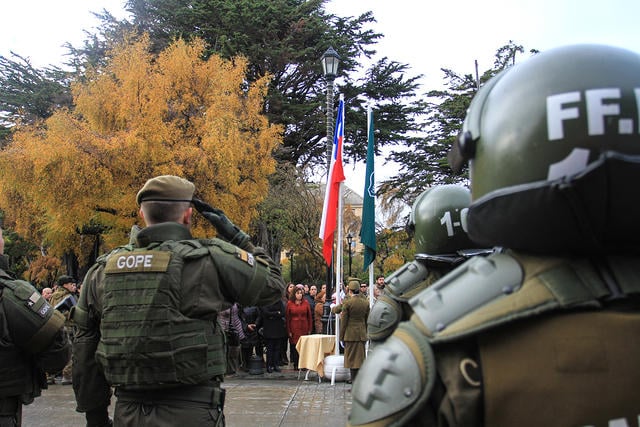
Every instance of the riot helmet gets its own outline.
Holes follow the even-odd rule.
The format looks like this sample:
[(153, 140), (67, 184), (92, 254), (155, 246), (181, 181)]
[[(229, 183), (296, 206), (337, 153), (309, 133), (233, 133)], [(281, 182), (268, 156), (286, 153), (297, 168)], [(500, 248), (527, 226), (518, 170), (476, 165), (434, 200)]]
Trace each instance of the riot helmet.
[(410, 227), (413, 231), (416, 248), (416, 254), (434, 255), (439, 254), (450, 254), (462, 249), (467, 249), (473, 246), (466, 233), (466, 215), (471, 199), (469, 190), (461, 186), (455, 185), (443, 185), (427, 189), (415, 199), (410, 216)]
[(548, 253), (625, 251), (634, 246), (640, 227), (634, 219), (640, 212), (640, 203), (628, 195), (640, 176), (640, 55), (620, 48), (596, 45), (576, 45), (553, 49), (539, 54), (500, 73), (481, 88), (471, 102), (464, 124), (453, 151), (469, 160), (472, 199), (467, 220), (469, 236), (475, 243)]

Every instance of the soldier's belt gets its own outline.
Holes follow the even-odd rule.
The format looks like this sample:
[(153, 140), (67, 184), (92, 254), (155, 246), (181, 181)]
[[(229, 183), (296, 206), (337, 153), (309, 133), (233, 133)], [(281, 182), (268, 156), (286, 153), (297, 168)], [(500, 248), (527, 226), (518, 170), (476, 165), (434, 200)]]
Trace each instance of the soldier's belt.
[(200, 403), (210, 405), (213, 407), (224, 405), (224, 390), (217, 386), (183, 386), (179, 387), (150, 390), (136, 390), (138, 391), (125, 390), (120, 387), (116, 389), (115, 394), (118, 398), (127, 401), (135, 401), (150, 405), (174, 404), (179, 401)]

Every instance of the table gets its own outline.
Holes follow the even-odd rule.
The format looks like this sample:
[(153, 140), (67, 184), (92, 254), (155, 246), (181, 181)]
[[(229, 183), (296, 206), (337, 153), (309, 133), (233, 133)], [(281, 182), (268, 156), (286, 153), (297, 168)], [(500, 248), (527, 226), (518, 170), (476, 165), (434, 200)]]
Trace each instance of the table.
[[(335, 335), (313, 334), (315, 335), (304, 335), (300, 337), (296, 345), (296, 348), (299, 354), (298, 368), (303, 369), (303, 368), (317, 372), (319, 379), (324, 375), (323, 365), (325, 356), (333, 353), (336, 345)], [(308, 379), (308, 373), (305, 379)]]

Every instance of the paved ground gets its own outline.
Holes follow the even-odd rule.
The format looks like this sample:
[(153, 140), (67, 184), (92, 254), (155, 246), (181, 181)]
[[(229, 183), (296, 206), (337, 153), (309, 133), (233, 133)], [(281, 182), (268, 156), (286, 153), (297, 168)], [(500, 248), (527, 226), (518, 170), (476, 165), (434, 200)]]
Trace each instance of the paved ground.
[[(308, 427), (345, 426), (351, 406), (351, 386), (341, 381), (332, 386), (329, 380), (324, 379), (319, 383), (315, 372), (310, 372), (308, 381), (304, 381), (304, 372), (298, 377), (298, 372), (284, 368), (282, 373), (255, 375), (243, 373), (227, 378), (224, 383), (227, 393), (225, 412), (228, 427), (270, 427), (274, 426), (291, 427)], [(33, 404), (23, 407), (23, 426), (28, 427), (47, 427), (52, 426), (81, 427), (85, 426), (84, 415), (76, 412), (72, 385), (51, 385)], [(113, 400), (110, 409), (113, 410)]]

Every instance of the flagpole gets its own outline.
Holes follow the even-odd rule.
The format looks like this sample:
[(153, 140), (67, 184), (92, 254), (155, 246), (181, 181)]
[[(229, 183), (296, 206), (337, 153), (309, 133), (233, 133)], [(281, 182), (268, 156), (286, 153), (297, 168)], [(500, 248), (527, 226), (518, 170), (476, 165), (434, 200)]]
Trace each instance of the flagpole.
[(368, 268), (369, 272), (369, 299), (370, 309), (373, 305), (374, 301), (373, 295), (374, 291), (373, 285), (374, 287), (374, 262), (373, 262), (371, 263), (370, 263)]
[[(336, 307), (341, 304), (342, 279), (343, 247), (342, 243), (343, 235), (343, 199), (342, 195), (343, 191), (343, 182), (339, 183), (338, 202), (337, 225), (336, 252), (336, 258), (335, 263), (336, 267), (335, 271), (336, 301)], [(336, 345), (334, 351), (336, 355), (340, 355), (340, 339), (339, 341), (340, 333), (340, 322), (339, 324), (340, 315), (336, 312), (335, 319), (335, 337)]]
[(368, 266), (369, 272), (369, 303), (371, 308), (374, 301), (374, 266), (376, 250), (375, 231), (375, 175), (374, 171), (375, 155), (374, 134), (373, 115), (371, 105), (368, 105), (367, 112), (367, 137), (368, 141), (367, 148), (367, 156), (365, 178), (365, 185), (363, 197), (363, 205), (362, 224), (360, 233), (361, 241), (365, 246), (364, 257), (364, 267)]

